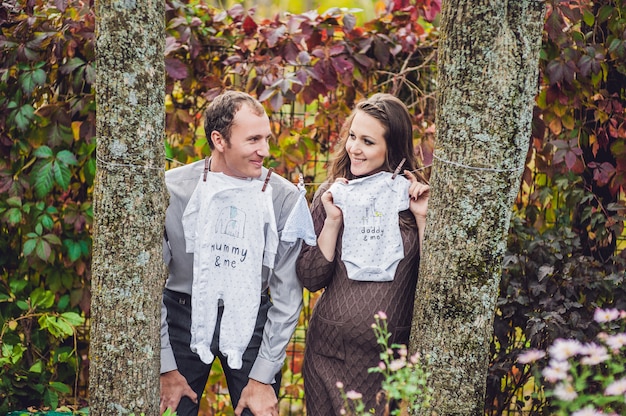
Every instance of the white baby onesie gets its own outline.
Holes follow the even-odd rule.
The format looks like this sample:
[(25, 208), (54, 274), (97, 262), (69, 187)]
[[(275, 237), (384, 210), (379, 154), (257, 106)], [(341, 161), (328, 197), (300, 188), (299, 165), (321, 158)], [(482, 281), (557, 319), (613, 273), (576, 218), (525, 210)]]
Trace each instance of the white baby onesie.
[(338, 181), (330, 187), (334, 202), (343, 212), (344, 229), (342, 240), (342, 259), (346, 267), (348, 277), (353, 280), (366, 281), (390, 281), (394, 279), (396, 269), (404, 254), (403, 244), (399, 226), (399, 212), (409, 208), (409, 197), (408, 193), (410, 182), (400, 175), (392, 179), (392, 173), (381, 172), (370, 176), (349, 181), (347, 185)]
[(281, 234), (281, 241), (295, 243), (298, 239), (302, 239), (308, 246), (315, 246), (317, 241), (313, 222), (306, 197), (306, 191), (302, 176), (297, 186), (300, 192), (299, 198), (287, 219)]
[(194, 253), (192, 296), (191, 350), (197, 353), (203, 362), (212, 364), (214, 357), (210, 349), (218, 313), (219, 300), (223, 300), (224, 308), (220, 329), (219, 350), (225, 355), (231, 368), (239, 370), (242, 366), (242, 356), (252, 336), (259, 308), (262, 282), (261, 271), (263, 265), (273, 268), (278, 242), (278, 237), (273, 208), (271, 184), (262, 191), (263, 181), (234, 178), (220, 173), (209, 172), (205, 181), (201, 178), (189, 201), (182, 218), (187, 253)]

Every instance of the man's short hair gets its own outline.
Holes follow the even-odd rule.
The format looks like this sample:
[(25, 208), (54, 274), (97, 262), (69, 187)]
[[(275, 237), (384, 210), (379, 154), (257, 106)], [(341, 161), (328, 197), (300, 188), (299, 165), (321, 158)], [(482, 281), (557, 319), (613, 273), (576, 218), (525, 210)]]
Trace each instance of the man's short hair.
[(265, 114), (265, 109), (259, 101), (246, 93), (237, 91), (227, 91), (214, 98), (205, 111), (205, 119), (204, 123), (205, 131), (211, 150), (215, 148), (211, 138), (211, 132), (215, 131), (219, 132), (227, 143), (230, 143), (230, 138), (233, 122), (235, 115), (242, 107), (245, 104), (257, 115)]

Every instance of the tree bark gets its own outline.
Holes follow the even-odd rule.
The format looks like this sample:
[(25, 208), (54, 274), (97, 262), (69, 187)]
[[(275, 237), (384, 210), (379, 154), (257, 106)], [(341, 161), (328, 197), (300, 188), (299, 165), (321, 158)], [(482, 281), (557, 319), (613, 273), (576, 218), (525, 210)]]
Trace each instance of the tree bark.
[(429, 361), (429, 386), (434, 389), (431, 406), (419, 414), (456, 415), (483, 415), (487, 368), (502, 263), (513, 203), (518, 190), (529, 145), (533, 106), (538, 84), (538, 62), (544, 16), (544, 3), (536, 0), (489, 1), (485, 0), (444, 1), (442, 6), (438, 69), (437, 137), (431, 181), (431, 193), (423, 253), (419, 274), (410, 344), (410, 350), (421, 353)]
[(90, 415), (159, 415), (160, 327), (160, 310), (162, 289), (167, 270), (162, 260), (162, 239), (167, 197), (164, 179), (164, 152), (163, 145), (165, 123), (164, 100), (165, 93), (164, 72), (165, 19), (163, 2), (128, 0), (101, 0), (96, 3), (96, 36), (97, 170), (93, 196), (94, 204), (93, 261), (89, 384)]

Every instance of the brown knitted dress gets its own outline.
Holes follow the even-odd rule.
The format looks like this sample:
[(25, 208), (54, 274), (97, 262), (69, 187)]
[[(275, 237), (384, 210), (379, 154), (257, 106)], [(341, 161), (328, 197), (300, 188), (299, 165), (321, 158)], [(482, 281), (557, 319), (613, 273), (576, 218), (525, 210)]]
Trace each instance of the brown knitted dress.
[[(418, 232), (412, 214), (408, 210), (399, 214), (413, 224), (400, 227), (404, 248), (404, 259), (399, 262), (393, 282), (363, 282), (348, 279), (345, 266), (341, 259), (341, 232), (338, 239), (334, 261), (328, 262), (317, 246), (303, 245), (297, 264), (297, 274), (304, 286), (311, 292), (326, 288), (314, 307), (307, 332), (303, 371), (307, 416), (326, 416), (339, 415), (343, 402), (336, 384), (341, 380), (345, 391), (354, 390), (362, 394), (366, 409), (376, 408), (376, 415), (384, 412), (384, 403), (377, 404), (377, 393), (381, 390), (382, 376), (377, 373), (368, 373), (368, 368), (378, 366), (380, 349), (371, 326), (374, 322), (374, 314), (380, 311), (386, 312), (391, 338), (389, 343), (408, 344), (419, 262), (419, 249)], [(320, 234), (326, 215), (319, 196), (330, 186), (324, 183), (315, 195), (311, 209), (316, 232)]]

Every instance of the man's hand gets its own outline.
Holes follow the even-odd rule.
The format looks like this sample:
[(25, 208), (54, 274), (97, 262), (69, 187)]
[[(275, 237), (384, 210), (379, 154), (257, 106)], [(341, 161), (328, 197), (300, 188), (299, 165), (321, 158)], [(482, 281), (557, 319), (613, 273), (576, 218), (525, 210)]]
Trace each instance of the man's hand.
[(189, 397), (194, 403), (197, 403), (197, 395), (191, 388), (184, 377), (180, 374), (178, 370), (173, 370), (160, 375), (160, 414), (163, 414), (167, 408), (174, 410), (178, 407), (180, 400), (185, 396)]
[(249, 379), (249, 382), (243, 390), (235, 412), (235, 416), (241, 416), (244, 409), (247, 408), (251, 411), (254, 416), (278, 416), (278, 400), (272, 386), (268, 384), (264, 384), (253, 379)]

